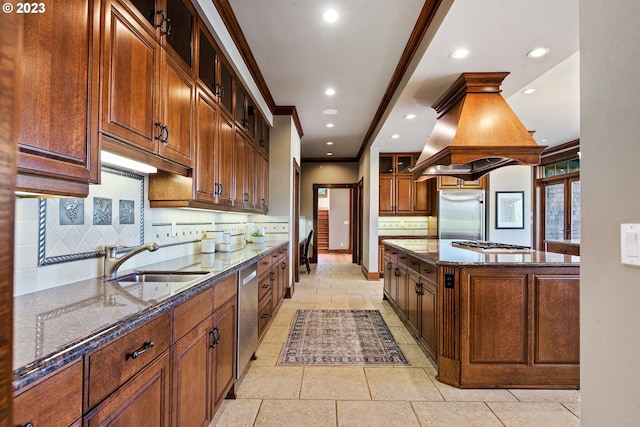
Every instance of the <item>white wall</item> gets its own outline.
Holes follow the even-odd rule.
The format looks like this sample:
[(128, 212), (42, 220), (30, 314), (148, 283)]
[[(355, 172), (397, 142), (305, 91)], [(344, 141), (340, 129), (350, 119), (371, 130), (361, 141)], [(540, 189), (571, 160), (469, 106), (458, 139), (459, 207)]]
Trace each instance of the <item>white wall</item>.
[[(490, 189), (485, 201), (488, 211), (488, 240), (504, 243), (532, 246), (532, 201), (533, 197), (532, 176), (532, 167), (519, 165), (504, 167), (491, 172), (489, 177)], [(496, 191), (524, 191), (524, 229), (496, 229)]]
[(370, 272), (378, 272), (378, 220), (379, 198), (379, 162), (377, 161), (380, 153), (379, 149), (373, 147), (363, 153), (359, 165), (358, 175), (363, 177), (363, 203), (364, 207), (363, 222), (363, 266)]
[(640, 187), (638, 168), (640, 161), (640, 147), (637, 142), (640, 134), (640, 99), (636, 93), (640, 60), (637, 55), (640, 38), (640, 2), (633, 0), (606, 2), (595, 0), (580, 0), (581, 136), (582, 233), (581, 246), (581, 420), (584, 427), (616, 426), (637, 426), (640, 418), (640, 400), (638, 390), (640, 379), (640, 269), (620, 264), (620, 223), (640, 223)]
[(350, 235), (350, 189), (334, 188), (329, 193), (330, 204), (329, 217), (329, 250), (341, 250), (350, 248), (350, 243), (349, 239)]

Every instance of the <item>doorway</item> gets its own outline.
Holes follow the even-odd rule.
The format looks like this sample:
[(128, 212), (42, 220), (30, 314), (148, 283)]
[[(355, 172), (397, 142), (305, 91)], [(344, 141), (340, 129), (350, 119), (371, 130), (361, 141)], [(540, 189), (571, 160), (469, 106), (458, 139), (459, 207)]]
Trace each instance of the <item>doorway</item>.
[(310, 259), (313, 263), (318, 263), (318, 254), (337, 254), (350, 256), (352, 262), (357, 263), (360, 252), (359, 213), (359, 189), (358, 184), (313, 184), (313, 218), (314, 230), (318, 230), (313, 237), (313, 253)]

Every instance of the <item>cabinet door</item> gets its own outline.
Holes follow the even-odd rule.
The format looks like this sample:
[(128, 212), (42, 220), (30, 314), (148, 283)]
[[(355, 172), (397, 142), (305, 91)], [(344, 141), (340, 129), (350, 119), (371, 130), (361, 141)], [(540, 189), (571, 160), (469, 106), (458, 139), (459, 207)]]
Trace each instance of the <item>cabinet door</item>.
[(217, 108), (211, 99), (202, 90), (198, 89), (198, 93), (196, 107), (197, 116), (196, 129), (197, 129), (195, 165), (194, 169), (195, 191), (195, 198), (199, 200), (216, 202), (218, 188), (215, 177), (216, 170), (215, 147), (219, 122)]
[(166, 13), (168, 21), (168, 25), (164, 32), (165, 36), (165, 42), (190, 69), (193, 66), (192, 55), (192, 43), (195, 12), (192, 9), (188, 1), (178, 0), (166, 0)]
[(257, 178), (255, 149), (245, 137), (244, 147), (245, 151), (245, 160), (246, 162), (244, 171), (245, 189), (244, 206), (249, 209), (254, 209), (255, 205), (259, 206), (256, 195), (256, 182)]
[(236, 372), (237, 326), (237, 309), (236, 300), (232, 299), (214, 313), (214, 328), (217, 332), (215, 333), (214, 364), (213, 362), (215, 383), (214, 388), (215, 392), (214, 396), (215, 408), (218, 408), (235, 382)]
[(396, 205), (395, 213), (401, 215), (410, 215), (413, 210), (413, 197), (412, 193), (413, 185), (412, 177), (404, 175), (402, 176), (396, 176), (395, 181), (396, 188), (395, 195), (395, 207)]
[(393, 176), (383, 175), (379, 175), (379, 215), (390, 215), (394, 214), (394, 188), (395, 180)]
[(435, 210), (434, 202), (436, 191), (434, 184), (435, 179), (431, 179), (420, 182), (413, 182), (413, 199), (414, 203), (413, 208), (413, 213), (421, 215), (431, 215)]
[(235, 91), (235, 105), (234, 118), (239, 127), (246, 131), (247, 127), (246, 122), (246, 106), (247, 98), (246, 94), (240, 84), (236, 84)]
[(33, 387), (23, 392), (14, 398), (14, 408), (13, 425), (24, 425), (58, 427), (66, 427), (71, 425), (82, 416), (82, 363), (80, 359), (69, 367), (64, 367), (45, 380)]
[(269, 199), (269, 162), (267, 158), (260, 156), (262, 166), (261, 171), (262, 169), (261, 181), (262, 188), (260, 204), (261, 204), (261, 209), (264, 213), (268, 213)]
[(387, 295), (390, 299), (392, 295), (391, 292), (392, 288), (391, 283), (395, 278), (392, 261), (387, 257), (385, 255), (384, 260), (384, 291)]
[[(46, 3), (46, 14), (24, 14), (23, 55), (20, 61), (20, 70), (23, 83), (20, 88), (20, 115), (18, 168), (20, 172), (86, 183), (97, 182), (99, 169), (97, 145), (99, 48), (99, 2), (80, 0), (56, 0)], [(40, 190), (37, 188), (21, 188), (25, 190)]]
[(210, 362), (212, 358), (210, 347), (213, 342), (212, 327), (212, 318), (208, 317), (175, 343), (172, 349), (172, 418), (174, 427), (187, 427), (192, 426), (204, 427), (208, 426), (213, 415), (212, 401), (210, 397), (213, 381), (213, 373)]
[(437, 331), (436, 327), (437, 311), (436, 286), (430, 282), (422, 278), (422, 293), (420, 303), (420, 339), (429, 354), (435, 359), (437, 356)]
[(236, 130), (234, 140), (234, 186), (234, 191), (233, 195), (234, 205), (237, 206), (243, 207), (245, 202), (246, 196), (245, 194), (246, 190), (246, 185), (245, 181), (246, 177), (245, 171), (246, 163), (245, 139), (243, 134)]
[(417, 336), (419, 336), (419, 329), (420, 325), (419, 320), (419, 304), (422, 292), (422, 286), (420, 282), (419, 276), (409, 270), (407, 277), (408, 287), (407, 319), (407, 324), (411, 331)]
[(219, 89), (219, 79), (216, 71), (217, 53), (209, 33), (204, 28), (200, 28), (198, 32), (199, 44), (198, 64), (197, 65), (199, 82), (201, 82), (202, 86), (206, 87), (208, 92), (213, 96), (217, 96)]
[(159, 155), (191, 168), (191, 150), (193, 130), (194, 102), (194, 82), (177, 63), (167, 56), (163, 68), (163, 117), (162, 122), (165, 127), (164, 141), (159, 146)]
[(397, 269), (398, 270), (397, 279), (397, 305), (400, 311), (400, 317), (406, 318), (407, 313), (408, 309), (408, 300), (409, 294), (408, 281), (407, 268), (403, 265), (399, 265)]
[(143, 426), (165, 427), (170, 425), (169, 412), (169, 387), (170, 383), (169, 372), (169, 351), (164, 353), (116, 391), (85, 417), (84, 425), (88, 427), (120, 427)]
[(221, 86), (218, 92), (219, 99), (222, 106), (228, 114), (233, 115), (233, 107), (234, 77), (230, 66), (220, 57), (220, 82)]
[(147, 151), (156, 152), (158, 142), (162, 136), (156, 121), (158, 114), (158, 87), (161, 52), (159, 44), (120, 6), (115, 2), (107, 2), (105, 14), (103, 56), (102, 101), (101, 131), (135, 145)]
[(235, 165), (234, 153), (235, 149), (235, 132), (233, 123), (224, 115), (220, 113), (219, 118), (219, 137), (216, 149), (216, 183), (218, 188), (217, 203), (228, 205), (232, 204), (235, 197), (235, 175), (234, 171)]

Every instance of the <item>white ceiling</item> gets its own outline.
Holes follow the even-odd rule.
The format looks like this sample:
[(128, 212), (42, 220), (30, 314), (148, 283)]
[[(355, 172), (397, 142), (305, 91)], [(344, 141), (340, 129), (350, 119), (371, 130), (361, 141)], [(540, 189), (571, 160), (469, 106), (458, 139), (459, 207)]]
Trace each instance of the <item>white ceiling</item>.
[[(444, 0), (431, 27), (438, 30), (426, 36), (419, 50), (420, 56), (412, 64), (387, 110), (370, 143), (381, 151), (421, 151), (435, 123), (435, 111), (430, 107), (462, 72), (507, 71), (511, 73), (502, 84), (503, 94), (527, 129), (536, 131), (534, 137), (539, 144), (552, 146), (579, 138), (579, 67), (578, 0)], [(356, 158), (423, 5), (423, 0), (340, 0), (318, 1), (288, 0), (230, 0), (231, 5), (274, 100), (277, 106), (296, 106), (304, 133), (301, 150), (302, 158), (331, 158), (325, 153), (334, 152), (333, 158)], [(339, 12), (340, 18), (335, 24), (327, 24), (320, 17), (330, 6)], [(540, 45), (551, 49), (544, 58), (532, 59), (525, 56), (528, 51)], [(471, 51), (470, 57), (460, 60), (451, 59), (448, 54), (460, 47)], [(328, 108), (338, 109), (338, 115), (326, 116), (322, 111)], [(324, 94), (326, 87), (333, 87), (337, 92), (332, 98)], [(530, 86), (537, 90), (526, 96), (520, 91)], [(409, 113), (418, 115), (413, 121), (402, 118)], [(391, 134), (401, 135), (398, 139), (390, 139)], [(336, 124), (332, 129), (325, 126), (330, 122)], [(330, 147), (326, 145), (327, 140), (335, 143)]]

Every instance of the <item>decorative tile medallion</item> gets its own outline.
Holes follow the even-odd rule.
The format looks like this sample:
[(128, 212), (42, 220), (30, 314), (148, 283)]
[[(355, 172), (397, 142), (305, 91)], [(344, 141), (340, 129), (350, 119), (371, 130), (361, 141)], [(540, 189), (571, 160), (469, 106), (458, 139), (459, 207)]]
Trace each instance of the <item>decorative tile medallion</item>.
[(119, 224), (135, 224), (135, 200), (119, 200)]
[(84, 199), (76, 198), (72, 199), (61, 199), (59, 205), (59, 225), (80, 225), (84, 224)]
[(112, 199), (93, 197), (93, 225), (112, 225)]

